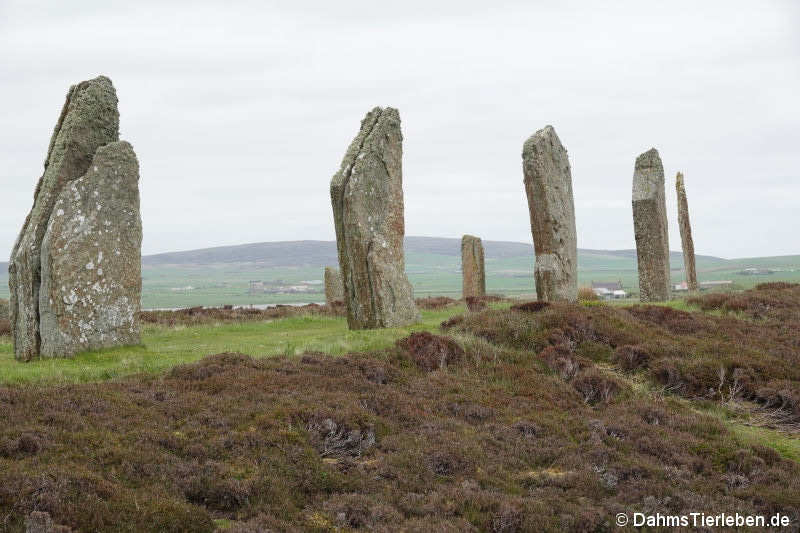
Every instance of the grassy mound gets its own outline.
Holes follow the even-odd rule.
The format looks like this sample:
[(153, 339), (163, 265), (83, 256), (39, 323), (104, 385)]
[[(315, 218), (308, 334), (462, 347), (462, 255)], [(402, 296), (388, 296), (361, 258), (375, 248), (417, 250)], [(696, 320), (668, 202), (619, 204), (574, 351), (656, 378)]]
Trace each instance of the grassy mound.
[[(24, 531), (25, 522), (46, 512), (52, 522), (82, 531), (329, 531), (333, 530), (420, 531), (613, 531), (616, 512), (786, 514), (797, 524), (800, 516), (800, 467), (796, 436), (789, 432), (798, 414), (796, 402), (800, 330), (790, 327), (800, 316), (800, 286), (751, 290), (743, 296), (755, 302), (768, 297), (780, 303), (754, 317), (747, 308), (722, 316), (650, 306), (619, 308), (607, 306), (521, 305), (514, 309), (489, 309), (449, 319), (441, 332), (415, 332), (380, 349), (334, 357), (321, 353), (263, 358), (223, 352), (160, 374), (145, 374), (107, 382), (50, 386), (33, 384), (0, 387), (0, 522), (10, 531)], [(785, 432), (738, 424), (734, 405), (784, 414), (774, 425)]]

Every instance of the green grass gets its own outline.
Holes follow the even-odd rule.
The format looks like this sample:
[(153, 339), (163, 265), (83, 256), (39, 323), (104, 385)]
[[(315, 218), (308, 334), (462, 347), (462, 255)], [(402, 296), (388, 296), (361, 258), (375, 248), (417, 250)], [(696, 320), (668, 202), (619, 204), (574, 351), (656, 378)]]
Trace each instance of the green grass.
[(729, 421), (725, 423), (726, 427), (737, 437), (742, 444), (750, 445), (759, 444), (772, 448), (785, 458), (796, 462), (800, 462), (800, 439), (775, 430), (762, 427), (752, 426)]
[(463, 305), (435, 311), (422, 311), (422, 321), (410, 326), (377, 330), (349, 331), (345, 319), (319, 316), (301, 316), (262, 322), (242, 322), (190, 327), (169, 328), (158, 326), (144, 326), (142, 333), (142, 345), (81, 353), (70, 359), (44, 359), (23, 363), (15, 361), (9, 337), (0, 337), (0, 384), (45, 383), (66, 383), (100, 381), (138, 373), (158, 373), (177, 365), (197, 360), (208, 355), (223, 352), (239, 352), (258, 357), (286, 354), (294, 355), (309, 351), (318, 351), (339, 355), (351, 352), (383, 349), (413, 331), (436, 330), (442, 321), (455, 314), (464, 313)]
[(800, 463), (800, 435), (754, 425), (751, 415), (746, 410), (738, 409), (732, 409), (722, 404), (704, 401), (698, 402), (685, 402), (693, 406), (698, 412), (718, 418), (736, 438), (741, 445), (752, 445), (759, 444), (773, 449), (783, 457)]

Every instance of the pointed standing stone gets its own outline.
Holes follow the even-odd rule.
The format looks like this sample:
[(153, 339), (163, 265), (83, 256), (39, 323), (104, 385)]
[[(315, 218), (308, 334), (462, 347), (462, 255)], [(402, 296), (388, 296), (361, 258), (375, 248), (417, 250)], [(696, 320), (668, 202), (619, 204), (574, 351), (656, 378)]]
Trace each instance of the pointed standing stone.
[(13, 338), (16, 358), (27, 361), (36, 356), (63, 357), (88, 349), (139, 343), (139, 332), (136, 314), (139, 310), (141, 287), (141, 224), (139, 210), (138, 163), (130, 143), (118, 141), (119, 119), (116, 94), (110, 79), (102, 76), (71, 87), (51, 140), (44, 172), (36, 188), (33, 207), (14, 246), (9, 268)]
[(40, 342), (39, 331), (39, 291), (41, 279), (41, 245), (56, 199), (65, 185), (85, 174), (89, 167), (96, 150), (101, 146), (119, 140), (119, 116), (117, 108), (117, 97), (110, 79), (101, 76), (92, 80), (82, 82), (70, 88), (50, 142), (43, 175), (39, 180), (34, 196), (34, 203), (13, 249), (9, 265), (10, 309), (15, 355), (19, 360), (28, 360), (39, 355)]
[(529, 208), (531, 228), (536, 256), (534, 272), (537, 296), (540, 301), (577, 301), (577, 243), (571, 173), (567, 152), (561, 143), (553, 127), (549, 125), (533, 134), (524, 144), (522, 155), (525, 187)]
[(477, 237), (469, 235), (463, 235), (461, 245), (462, 267), (462, 298), (474, 297), (479, 298), (485, 296), (485, 280), (484, 251), (481, 239)]
[(325, 267), (324, 272), (324, 282), (325, 298), (327, 306), (331, 306), (337, 303), (344, 303), (344, 290), (342, 278), (340, 271), (336, 268), (332, 267)]
[(688, 209), (688, 205), (684, 182), (684, 178), (682, 173), (678, 171), (676, 179), (676, 185), (678, 212), (679, 231), (680, 231), (687, 286), (689, 291), (697, 291), (698, 287), (696, 269), (695, 256), (693, 240)]
[(332, 179), (330, 188), (336, 233), (339, 264), (344, 286), (349, 329), (358, 329), (390, 327), (411, 324), (420, 318), (414, 301), (412, 288), (405, 274), (403, 242), (404, 232), (404, 209), (402, 183), (402, 137), (399, 114), (396, 109), (375, 107), (362, 121), (360, 131), (349, 147), (339, 170)]
[(664, 173), (662, 163), (657, 150), (653, 148), (637, 157), (633, 179), (632, 196), (632, 203), (638, 267), (640, 300), (644, 302), (666, 301), (670, 294), (670, 278), (668, 234), (665, 199)]

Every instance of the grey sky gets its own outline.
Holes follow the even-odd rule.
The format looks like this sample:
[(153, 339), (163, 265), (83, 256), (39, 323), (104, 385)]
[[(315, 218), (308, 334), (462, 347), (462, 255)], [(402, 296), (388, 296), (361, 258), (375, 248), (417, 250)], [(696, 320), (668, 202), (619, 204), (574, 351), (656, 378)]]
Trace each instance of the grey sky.
[(30, 206), (50, 135), (69, 85), (102, 73), (113, 79), (120, 101), (122, 137), (132, 143), (140, 160), (145, 253), (260, 241), (335, 238), (327, 186), (364, 114), (376, 104), (400, 108), (404, 137), (404, 180), (407, 235), (454, 236), (470, 233), (497, 240), (531, 241), (520, 157), (523, 141), (537, 129), (552, 123), (569, 152), (573, 170), (579, 248), (632, 248), (631, 183), (635, 156), (653, 146), (659, 149), (666, 170), (671, 249), (681, 249), (675, 211), (674, 175), (684, 171), (697, 252), (728, 257), (800, 254), (800, 3), (788, 1), (620, 2), (539, 2), (406, 1), (402, 2), (116, 2), (0, 0), (0, 258), (6, 259)]

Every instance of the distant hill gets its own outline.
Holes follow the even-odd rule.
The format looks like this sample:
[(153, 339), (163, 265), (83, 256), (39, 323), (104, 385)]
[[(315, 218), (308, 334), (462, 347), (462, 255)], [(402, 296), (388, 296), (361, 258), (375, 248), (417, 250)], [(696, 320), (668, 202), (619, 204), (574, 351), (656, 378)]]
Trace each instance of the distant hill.
[[(298, 241), (268, 242), (209, 248), (188, 251), (163, 253), (143, 257), (142, 261), (144, 266), (183, 265), (201, 265), (235, 263), (255, 263), (267, 267), (319, 267), (337, 263), (336, 245), (334, 241), (323, 241), (305, 240)], [(420, 237), (410, 236), (405, 238), (405, 253), (410, 255), (417, 254), (430, 254), (446, 256), (460, 256), (460, 239), (454, 238)], [(526, 243), (488, 240), (483, 242), (487, 259), (503, 259), (519, 257), (533, 257), (533, 245)], [(635, 260), (635, 250), (601, 250), (579, 249), (580, 259), (597, 258), (613, 258)], [(697, 256), (698, 261), (717, 262), (723, 264), (728, 260), (710, 256)], [(682, 260), (681, 252), (671, 252), (671, 260), (679, 264)]]

